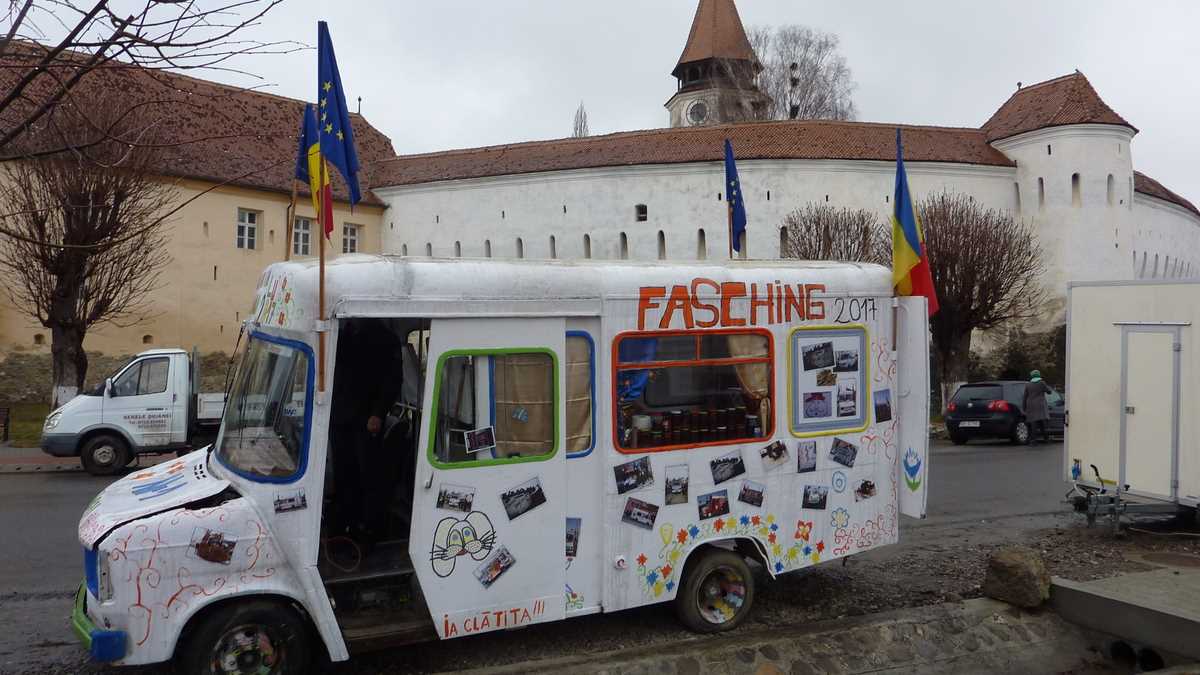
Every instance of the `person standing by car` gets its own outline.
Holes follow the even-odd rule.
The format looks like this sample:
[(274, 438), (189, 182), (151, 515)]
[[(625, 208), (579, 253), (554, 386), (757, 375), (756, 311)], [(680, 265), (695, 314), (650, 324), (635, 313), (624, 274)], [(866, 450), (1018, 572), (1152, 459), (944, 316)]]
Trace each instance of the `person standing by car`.
[(1034, 440), (1040, 432), (1042, 442), (1049, 443), (1048, 421), (1049, 413), (1046, 395), (1051, 392), (1050, 388), (1043, 380), (1039, 370), (1033, 370), (1030, 374), (1030, 381), (1026, 384), (1022, 409), (1023, 408), (1027, 422), (1030, 426), (1030, 438)]

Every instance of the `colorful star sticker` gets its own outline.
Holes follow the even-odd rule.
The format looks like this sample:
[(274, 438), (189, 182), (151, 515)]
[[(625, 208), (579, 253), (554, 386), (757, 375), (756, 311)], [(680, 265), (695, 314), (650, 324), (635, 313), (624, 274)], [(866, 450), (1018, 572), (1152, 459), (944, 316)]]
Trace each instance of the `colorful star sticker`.
[(647, 557), (643, 554), (640, 554), (636, 559), (639, 565), (640, 566), (644, 566), (647, 561)]
[(687, 531), (680, 529), (677, 534), (676, 539), (681, 544), (687, 543), (686, 542), (688, 535)]
[(669, 577), (673, 569), (670, 565), (664, 565), (661, 569), (662, 577)]

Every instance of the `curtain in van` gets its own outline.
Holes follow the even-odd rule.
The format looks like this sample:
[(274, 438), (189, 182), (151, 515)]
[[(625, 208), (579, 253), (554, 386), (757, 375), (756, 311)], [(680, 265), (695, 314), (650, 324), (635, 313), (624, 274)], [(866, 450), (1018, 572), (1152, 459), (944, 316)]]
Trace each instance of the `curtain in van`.
[[(769, 427), (771, 418), (770, 401), (770, 381), (773, 371), (772, 363), (751, 363), (735, 365), (738, 379), (745, 393), (756, 402), (757, 412), (764, 429)], [(767, 337), (756, 334), (731, 334), (726, 337), (730, 358), (768, 358), (770, 354)]]
[(541, 353), (507, 354), (493, 356), (496, 452), (497, 457), (534, 456), (550, 453), (554, 445), (554, 374), (553, 361), (549, 355)]
[(578, 336), (568, 336), (566, 340), (566, 435), (566, 451), (570, 453), (585, 451), (592, 446), (592, 362), (591, 345), (586, 338)]

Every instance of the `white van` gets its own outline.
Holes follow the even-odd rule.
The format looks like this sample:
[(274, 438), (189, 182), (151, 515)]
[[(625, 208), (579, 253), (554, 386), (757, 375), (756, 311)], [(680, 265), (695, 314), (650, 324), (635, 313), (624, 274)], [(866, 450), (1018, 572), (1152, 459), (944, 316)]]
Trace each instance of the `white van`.
[[(673, 600), (684, 624), (704, 633), (731, 629), (744, 620), (756, 596), (752, 565), (772, 577), (898, 541), (900, 514), (923, 517), (927, 485), (928, 333), (924, 298), (892, 298), (890, 270), (870, 265), (782, 262), (662, 264), (447, 260), (348, 256), (328, 265), (325, 284), (332, 321), (317, 322), (318, 267), (313, 263), (279, 263), (268, 268), (260, 283), (249, 334), (215, 448), (135, 473), (111, 485), (87, 508), (79, 527), (87, 580), (77, 594), (72, 625), (95, 659), (123, 665), (177, 660), (186, 672), (299, 671), (316, 655), (345, 661), (354, 651), (419, 640), (446, 639)], [(329, 331), (323, 358), (319, 330)]]
[(94, 390), (86, 391), (49, 413), (44, 423), (40, 446), (45, 453), (61, 457), (79, 456), (84, 469), (94, 475), (110, 475), (133, 461), (140, 454), (183, 452), (211, 443), (216, 434), (223, 410), (224, 393), (198, 394), (198, 356), (179, 349), (152, 349), (140, 353)]

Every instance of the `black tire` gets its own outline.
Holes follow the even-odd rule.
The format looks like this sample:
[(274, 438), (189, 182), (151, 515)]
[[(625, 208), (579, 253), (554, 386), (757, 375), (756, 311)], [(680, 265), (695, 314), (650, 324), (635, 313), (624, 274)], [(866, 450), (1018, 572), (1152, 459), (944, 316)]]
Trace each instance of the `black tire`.
[(955, 445), (962, 445), (968, 442), (968, 438), (960, 434), (950, 433), (949, 436), (950, 441)]
[[(714, 633), (732, 630), (742, 623), (749, 614), (752, 607), (755, 593), (754, 579), (745, 560), (735, 552), (716, 547), (708, 547), (695, 553), (696, 557), (689, 561), (683, 582), (675, 599), (675, 607), (678, 618), (690, 630), (701, 633)], [(734, 606), (730, 599), (735, 599), (739, 602)], [(718, 598), (723, 602), (715, 603)]]
[(1018, 445), (1027, 445), (1030, 443), (1032, 434), (1028, 421), (1020, 420), (1014, 424), (1010, 439), (1013, 444)]
[(208, 614), (186, 632), (186, 639), (176, 654), (176, 671), (184, 675), (221, 675), (240, 672), (257, 672), (266, 665), (272, 675), (301, 675), (309, 671), (313, 660), (312, 636), (307, 623), (297, 612), (280, 602), (251, 599), (227, 604)]
[(87, 440), (81, 449), (80, 456), (82, 466), (90, 474), (96, 476), (110, 476), (130, 462), (130, 454), (128, 446), (123, 439), (118, 436), (110, 434), (100, 434)]

